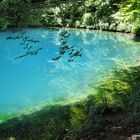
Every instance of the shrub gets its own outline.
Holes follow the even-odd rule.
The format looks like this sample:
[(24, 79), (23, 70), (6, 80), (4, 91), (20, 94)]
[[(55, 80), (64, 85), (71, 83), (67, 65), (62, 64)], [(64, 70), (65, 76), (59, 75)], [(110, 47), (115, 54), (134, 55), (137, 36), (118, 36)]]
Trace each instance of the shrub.
[(133, 33), (137, 36), (140, 36), (140, 27), (137, 27), (133, 29)]

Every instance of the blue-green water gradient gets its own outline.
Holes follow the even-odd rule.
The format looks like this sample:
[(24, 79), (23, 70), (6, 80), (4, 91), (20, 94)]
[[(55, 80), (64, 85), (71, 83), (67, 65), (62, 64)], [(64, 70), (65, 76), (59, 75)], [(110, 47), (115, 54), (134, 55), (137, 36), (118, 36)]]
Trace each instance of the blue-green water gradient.
[[(7, 37), (12, 36), (21, 35), (21, 30), (14, 32), (11, 29), (6, 32), (0, 32), (0, 115), (5, 116), (11, 114), (21, 114), (29, 111), (33, 111), (40, 108), (45, 105), (54, 104), (61, 102), (66, 104), (72, 100), (80, 99), (90, 93), (92, 89), (89, 83), (98, 82), (103, 78), (103, 71), (109, 72), (111, 68), (119, 67), (134, 63), (139, 61), (140, 57), (140, 43), (133, 41), (130, 35), (118, 33), (95, 31), (84, 30), (66, 29), (71, 35), (67, 38), (67, 42), (70, 46), (74, 45), (77, 49), (81, 48), (81, 57), (75, 57), (73, 62), (68, 61), (68, 55), (62, 56), (60, 60), (56, 61), (52, 61), (52, 58), (58, 56), (59, 47), (60, 41), (60, 32), (65, 29), (55, 30), (50, 30), (41, 28), (36, 29), (23, 29), (26, 31), (26, 35), (40, 41), (31, 45), (33, 45), (33, 49), (42, 48), (37, 55), (29, 55), (20, 59), (14, 59), (25, 53), (24, 46), (20, 45), (23, 39), (7, 39)], [(0, 117), (1, 121), (2, 121), (4, 117)]]

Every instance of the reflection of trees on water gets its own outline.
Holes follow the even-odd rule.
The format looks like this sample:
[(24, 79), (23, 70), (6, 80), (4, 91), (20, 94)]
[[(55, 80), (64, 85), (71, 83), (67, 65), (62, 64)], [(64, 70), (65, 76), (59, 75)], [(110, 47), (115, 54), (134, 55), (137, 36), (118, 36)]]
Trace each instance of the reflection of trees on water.
[[(122, 50), (120, 53), (120, 49), (122, 48), (127, 48), (125, 52), (125, 55), (129, 54), (129, 48), (131, 51), (131, 46), (137, 45), (132, 40), (130, 36), (122, 34), (116, 35), (116, 33), (112, 33), (95, 31), (94, 32), (87, 30), (78, 30), (77, 32), (75, 29), (73, 33), (73, 31), (68, 29), (52, 28), (47, 28), (47, 33), (49, 33), (47, 37), (45, 29), (45, 37), (40, 38), (40, 34), (39, 36), (35, 35), (36, 39), (30, 35), (28, 35), (28, 31), (20, 29), (22, 30), (20, 32), (16, 32), (12, 35), (6, 38), (8, 39), (15, 40), (15, 41), (19, 40), (21, 43), (19, 44), (22, 49), (23, 54), (18, 56), (15, 58), (16, 60), (29, 56), (34, 56), (40, 54), (42, 49), (45, 49), (46, 46), (48, 46), (48, 49), (52, 49), (53, 51), (53, 47), (55, 48), (57, 45), (57, 50), (54, 49), (54, 53), (52, 52), (53, 56), (50, 54), (51, 58), (50, 59), (54, 62), (64, 59), (69, 62), (73, 62), (76, 58), (81, 57), (84, 52), (84, 58), (87, 59), (96, 60), (96, 63), (99, 64), (101, 60), (105, 62), (106, 62), (106, 59), (110, 59), (116, 55), (116, 54), (120, 54), (120, 57), (124, 56), (124, 54)], [(135, 56), (134, 50), (131, 54)], [(51, 41), (52, 45), (50, 47), (49, 44)], [(56, 41), (52, 42), (54, 38)], [(41, 46), (40, 47), (41, 44), (46, 44)], [(123, 46), (121, 48), (119, 46)], [(42, 31), (41, 34), (42, 36)], [(127, 43), (126, 41), (127, 38)]]
[[(70, 62), (74, 61), (74, 58), (77, 57), (81, 57), (82, 53), (81, 54), (82, 49), (77, 49), (75, 45), (70, 45), (68, 44), (68, 40), (71, 34), (66, 30), (64, 29), (65, 30), (60, 30), (59, 35), (59, 39), (58, 42), (59, 40), (58, 50), (59, 48), (58, 52), (58, 56), (52, 58), (53, 61), (57, 61), (63, 57), (65, 55), (69, 56), (68, 57), (68, 61)], [(35, 39), (28, 35), (26, 31), (21, 30), (21, 31), (20, 35), (11, 36), (7, 37), (7, 40), (22, 40), (22, 41), (19, 45), (23, 47), (23, 49), (25, 52), (25, 53), (15, 58), (16, 60), (19, 59), (23, 58), (27, 56), (33, 56), (38, 54), (43, 48), (43, 46), (39, 48), (35, 48), (35, 44), (40, 42), (39, 40)], [(49, 28), (50, 31), (57, 31), (55, 30), (59, 31), (59, 29), (54, 28), (54, 29)]]

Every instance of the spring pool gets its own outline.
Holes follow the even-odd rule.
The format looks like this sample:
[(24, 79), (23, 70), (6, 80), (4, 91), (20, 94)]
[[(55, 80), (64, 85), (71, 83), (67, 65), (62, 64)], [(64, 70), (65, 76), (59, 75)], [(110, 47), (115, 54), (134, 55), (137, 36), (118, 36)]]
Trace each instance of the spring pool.
[(67, 103), (73, 100), (79, 100), (84, 97), (88, 94), (92, 92), (93, 89), (91, 88), (90, 83), (95, 83), (103, 79), (106, 74), (109, 73), (112, 68), (124, 67), (128, 65), (132, 64), (136, 62), (140, 59), (140, 43), (134, 41), (130, 35), (126, 34), (108, 32), (98, 31), (83, 30), (71, 29), (56, 29), (38, 28), (35, 29), (9, 30), (5, 32), (0, 32), (0, 122), (8, 119), (19, 114), (26, 113), (37, 110), (41, 108), (46, 105), (51, 105), (59, 103)]

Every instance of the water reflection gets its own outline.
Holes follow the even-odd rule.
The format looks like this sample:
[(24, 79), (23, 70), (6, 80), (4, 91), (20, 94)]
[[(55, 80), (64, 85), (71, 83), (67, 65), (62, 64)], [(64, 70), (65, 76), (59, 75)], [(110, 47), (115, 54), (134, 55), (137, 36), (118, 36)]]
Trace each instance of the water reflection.
[(58, 56), (52, 59), (53, 61), (57, 61), (64, 55), (68, 55), (68, 61), (70, 62), (74, 61), (74, 58), (77, 57), (81, 57), (82, 55), (81, 50), (82, 52), (82, 47), (81, 49), (77, 49), (76, 45), (74, 45), (70, 46), (68, 43), (69, 38), (71, 34), (66, 30), (62, 30), (59, 32), (58, 39), (59, 49), (58, 53), (59, 52)]
[(129, 35), (113, 33), (94, 31), (83, 30), (65, 29), (57, 29), (53, 30), (40, 28), (41, 29), (23, 29), (21, 33), (21, 31), (11, 32), (12, 31), (4, 32), (0, 32), (0, 116), (7, 115), (11, 113), (22, 113), (30, 110), (34, 110), (43, 106), (47, 104), (55, 104), (60, 102), (67, 103), (74, 99), (78, 99), (90, 93), (92, 89), (89, 85), (89, 83), (95, 83), (101, 80), (110, 74), (110, 70), (125, 64), (131, 64), (140, 58), (140, 45), (138, 42), (134, 42)]
[[(59, 29), (52, 28), (52, 30), (50, 27), (49, 31), (57, 31), (59, 32), (58, 37), (59, 38), (58, 41), (58, 47), (59, 51), (58, 52), (58, 56), (57, 56), (53, 58), (52, 57), (52, 61), (57, 61), (64, 55), (68, 55), (68, 61), (70, 62), (74, 61), (74, 58), (77, 57), (81, 57), (82, 53), (81, 54), (82, 48), (81, 49), (77, 49), (76, 45), (73, 45), (71, 46), (67, 43), (70, 36), (71, 35), (68, 30), (64, 29), (59, 31)], [(35, 39), (32, 37), (28, 35), (27, 35), (26, 31), (25, 31), (21, 29), (20, 34), (15, 36), (16, 32), (12, 32), (15, 34), (11, 36), (9, 36), (8, 35), (7, 40), (13, 40), (15, 41), (20, 39), (22, 43), (18, 44), (22, 46), (24, 51), (25, 51), (25, 54), (19, 56), (15, 58), (16, 60), (30, 55), (31, 56), (37, 55), (40, 51), (41, 49), (42, 51), (42, 47), (40, 48), (34, 48), (34, 44), (39, 43), (37, 42), (41, 42), (39, 40)]]

